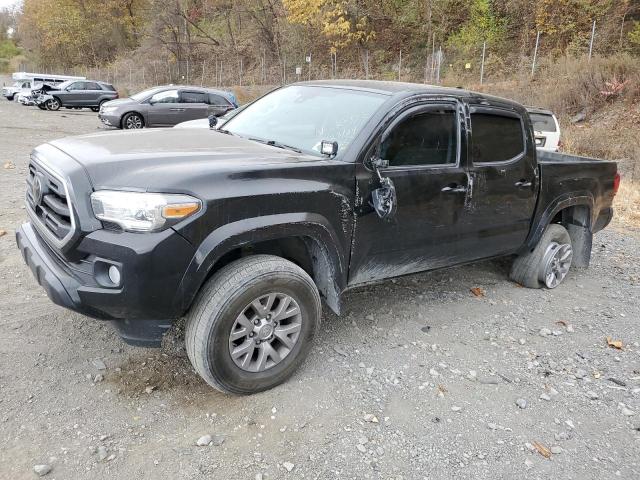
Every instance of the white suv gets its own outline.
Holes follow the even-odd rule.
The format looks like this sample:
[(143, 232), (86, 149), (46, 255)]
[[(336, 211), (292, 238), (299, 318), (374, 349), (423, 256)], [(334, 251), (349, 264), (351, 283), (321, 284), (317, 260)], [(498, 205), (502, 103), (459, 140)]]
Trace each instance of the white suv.
[(527, 107), (534, 131), (535, 143), (537, 148), (543, 150), (557, 152), (561, 146), (560, 137), (560, 125), (555, 115), (549, 110), (541, 109), (533, 107)]

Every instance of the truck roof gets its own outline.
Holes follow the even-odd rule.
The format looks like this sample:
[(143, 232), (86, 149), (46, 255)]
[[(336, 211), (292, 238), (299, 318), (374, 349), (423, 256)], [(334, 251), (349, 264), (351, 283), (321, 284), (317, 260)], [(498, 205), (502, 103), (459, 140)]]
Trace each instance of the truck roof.
[(485, 100), (510, 105), (519, 109), (525, 109), (522, 105), (512, 100), (476, 92), (460, 88), (455, 88), (405, 82), (370, 80), (346, 80), (338, 79), (336, 80), (324, 80), (297, 82), (296, 85), (320, 86), (326, 87), (350, 89), (374, 92), (389, 95), (400, 95), (404, 94), (408, 96), (418, 94), (451, 95), (462, 98), (473, 98), (480, 101)]

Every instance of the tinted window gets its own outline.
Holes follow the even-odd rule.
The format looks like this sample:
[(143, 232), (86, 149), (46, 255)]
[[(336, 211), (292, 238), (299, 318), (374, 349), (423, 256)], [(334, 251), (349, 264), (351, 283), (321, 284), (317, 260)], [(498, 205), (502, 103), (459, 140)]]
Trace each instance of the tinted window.
[(71, 83), (67, 88), (70, 90), (83, 90), (84, 88), (84, 82), (73, 82), (75, 83)]
[(472, 131), (472, 159), (474, 163), (502, 162), (512, 159), (524, 151), (524, 140), (521, 119), (514, 117), (481, 113), (471, 113)]
[(196, 92), (183, 91), (181, 94), (181, 103), (205, 103), (205, 99), (206, 97), (205, 93), (200, 92)]
[(101, 88), (98, 83), (92, 82), (85, 82), (85, 89), (88, 90), (101, 90)]
[(223, 106), (229, 106), (230, 102), (220, 95), (210, 93), (208, 96), (209, 98), (209, 103), (210, 105)]
[(104, 84), (104, 83), (100, 86), (102, 86), (102, 89), (110, 91), (115, 91), (115, 88), (110, 84)]
[(179, 101), (178, 90), (167, 90), (157, 93), (151, 97), (150, 101), (153, 103), (178, 103)]
[(530, 113), (530, 117), (534, 130), (538, 131), (551, 132), (556, 132), (556, 125), (554, 119), (552, 115), (536, 113)]
[(381, 147), (381, 157), (389, 162), (390, 166), (423, 165), (455, 164), (457, 155), (457, 137), (456, 116), (454, 110), (432, 110), (411, 116), (394, 127), (390, 134), (384, 141)]

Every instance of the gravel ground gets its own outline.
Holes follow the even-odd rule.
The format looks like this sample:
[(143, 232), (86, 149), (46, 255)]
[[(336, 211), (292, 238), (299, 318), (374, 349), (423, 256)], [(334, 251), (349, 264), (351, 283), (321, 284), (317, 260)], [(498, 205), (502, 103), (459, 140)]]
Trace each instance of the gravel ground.
[[(36, 470), (52, 479), (170, 478), (175, 479), (308, 479), (573, 478), (577, 479), (640, 478), (640, 231), (616, 224), (595, 237), (592, 267), (571, 273), (565, 284), (553, 291), (523, 289), (508, 281), (508, 259), (404, 278), (347, 293), (343, 318), (325, 311), (322, 328), (307, 362), (289, 382), (268, 392), (248, 397), (225, 396), (212, 390), (195, 375), (181, 349), (150, 350), (125, 346), (107, 324), (53, 306), (38, 286), (15, 248), (14, 231), (25, 218), (23, 195), (29, 150), (48, 139), (100, 129), (96, 115), (87, 111), (44, 112), (4, 101), (0, 105), (0, 183), (0, 229), (7, 231), (0, 239), (0, 479), (37, 478)], [(607, 345), (607, 337), (624, 342), (621, 350)], [(485, 294), (477, 297), (469, 289), (479, 287)]]

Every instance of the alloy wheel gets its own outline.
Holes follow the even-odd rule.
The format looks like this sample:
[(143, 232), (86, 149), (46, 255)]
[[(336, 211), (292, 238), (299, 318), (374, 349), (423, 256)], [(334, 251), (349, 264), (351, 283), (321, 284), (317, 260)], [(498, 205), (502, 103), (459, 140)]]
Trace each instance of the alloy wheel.
[(560, 244), (556, 242), (551, 242), (548, 247), (543, 258), (543, 269), (540, 275), (540, 280), (550, 289), (557, 287), (564, 279), (568, 273), (571, 265), (572, 257), (572, 248), (570, 244)]
[(235, 365), (245, 371), (254, 372), (262, 372), (277, 365), (287, 357), (297, 343), (302, 324), (302, 315), (298, 303), (289, 295), (281, 293), (269, 293), (255, 299), (245, 307), (237, 317), (231, 329), (229, 337), (229, 353)]

